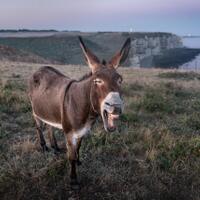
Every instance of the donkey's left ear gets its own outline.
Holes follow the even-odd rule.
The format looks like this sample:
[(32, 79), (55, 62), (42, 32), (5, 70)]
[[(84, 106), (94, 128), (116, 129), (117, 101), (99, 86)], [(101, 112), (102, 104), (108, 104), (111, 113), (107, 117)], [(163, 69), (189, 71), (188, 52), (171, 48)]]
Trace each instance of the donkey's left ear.
[(90, 51), (91, 50), (87, 48), (84, 43), (81, 37), (79, 36), (80, 45), (84, 54), (85, 59), (90, 68), (91, 68), (92, 72), (93, 73), (98, 70), (98, 69), (101, 65), (100, 61), (99, 60), (95, 54)]
[(131, 45), (131, 40), (129, 37), (125, 42), (123, 46), (119, 52), (115, 55), (113, 57), (109, 62), (109, 66), (116, 68), (124, 62), (128, 56)]

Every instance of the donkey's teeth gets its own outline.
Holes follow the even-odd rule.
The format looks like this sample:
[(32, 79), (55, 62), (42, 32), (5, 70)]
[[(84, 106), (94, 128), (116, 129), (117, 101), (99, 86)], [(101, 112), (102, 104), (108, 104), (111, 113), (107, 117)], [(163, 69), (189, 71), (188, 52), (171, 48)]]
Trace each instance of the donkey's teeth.
[(113, 119), (118, 119), (119, 117), (119, 115), (115, 114), (109, 114), (109, 119), (110, 117), (113, 121)]

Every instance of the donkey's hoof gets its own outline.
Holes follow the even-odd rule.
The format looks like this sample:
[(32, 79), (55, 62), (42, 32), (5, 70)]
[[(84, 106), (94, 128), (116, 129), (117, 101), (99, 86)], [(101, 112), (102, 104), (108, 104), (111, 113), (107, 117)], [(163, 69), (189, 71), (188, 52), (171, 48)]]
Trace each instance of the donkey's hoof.
[(80, 189), (80, 185), (78, 181), (74, 179), (71, 179), (70, 184), (72, 190), (79, 190)]
[(49, 151), (49, 148), (45, 145), (42, 146), (42, 151), (44, 152)]

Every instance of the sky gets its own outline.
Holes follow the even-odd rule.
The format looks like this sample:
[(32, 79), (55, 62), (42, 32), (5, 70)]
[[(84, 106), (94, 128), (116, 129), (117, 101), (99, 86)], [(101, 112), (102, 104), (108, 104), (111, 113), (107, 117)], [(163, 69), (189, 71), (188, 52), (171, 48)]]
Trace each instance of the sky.
[(133, 32), (148, 31), (171, 32), (180, 35), (192, 34), (195, 35), (200, 35), (200, 0), (0, 0), (0, 29), (45, 29), (68, 30), (93, 31), (128, 31), (132, 30)]

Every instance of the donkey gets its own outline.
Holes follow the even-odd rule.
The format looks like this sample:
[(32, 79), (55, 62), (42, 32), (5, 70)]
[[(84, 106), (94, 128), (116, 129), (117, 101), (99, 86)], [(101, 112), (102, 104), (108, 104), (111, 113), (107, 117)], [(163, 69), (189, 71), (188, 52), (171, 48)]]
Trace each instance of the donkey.
[(63, 130), (66, 139), (67, 153), (70, 164), (70, 183), (73, 188), (79, 187), (76, 170), (76, 165), (80, 165), (79, 154), (82, 138), (90, 131), (98, 116), (101, 116), (105, 131), (110, 132), (115, 131), (116, 127), (116, 121), (122, 112), (123, 106), (123, 101), (121, 95), (121, 91), (120, 87), (122, 82), (122, 76), (116, 72), (116, 68), (126, 60), (129, 52), (131, 40), (128, 38), (119, 52), (108, 62), (104, 60), (101, 62), (85, 45), (81, 37), (79, 37), (80, 45), (82, 49), (85, 59), (91, 70), (90, 74), (86, 75), (80, 80), (74, 80), (64, 75), (54, 68), (47, 66), (42, 67), (31, 76), (29, 80), (29, 87), (28, 91), (32, 109), (33, 116), (35, 120), (38, 139), (43, 150), (48, 150), (43, 134), (43, 124), (45, 124), (48, 129), (48, 134), (51, 146), (55, 151), (59, 151), (59, 148), (52, 130), (52, 126)]

